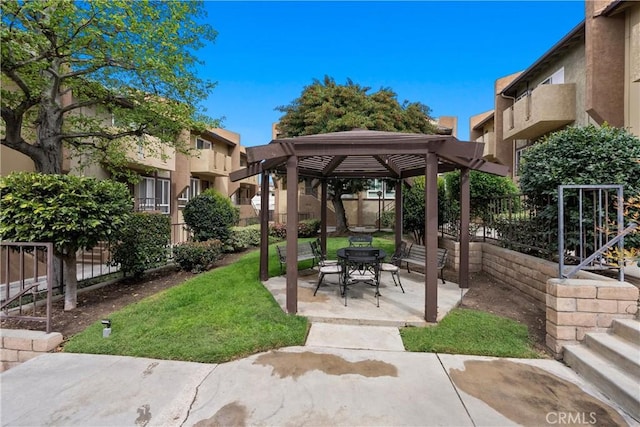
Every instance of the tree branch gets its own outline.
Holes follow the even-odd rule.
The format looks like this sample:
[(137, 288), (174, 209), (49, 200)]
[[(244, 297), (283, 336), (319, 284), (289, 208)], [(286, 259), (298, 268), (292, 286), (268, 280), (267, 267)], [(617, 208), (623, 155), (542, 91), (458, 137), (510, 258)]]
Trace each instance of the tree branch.
[(142, 136), (146, 128), (142, 126), (135, 130), (120, 132), (113, 134), (102, 132), (97, 131), (93, 132), (87, 132), (69, 133), (61, 136), (62, 139), (67, 141), (75, 146), (86, 145), (95, 145), (90, 143), (75, 142), (74, 140), (84, 138), (100, 138), (108, 140), (113, 140), (128, 136)]

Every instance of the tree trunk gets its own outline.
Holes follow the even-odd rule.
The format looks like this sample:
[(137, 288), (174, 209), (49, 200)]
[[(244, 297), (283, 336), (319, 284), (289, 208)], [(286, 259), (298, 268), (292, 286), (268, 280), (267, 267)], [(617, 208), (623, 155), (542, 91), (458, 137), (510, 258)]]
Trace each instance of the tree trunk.
[(32, 157), (37, 171), (46, 174), (62, 174), (63, 146), (60, 136), (62, 132), (62, 125), (63, 121), (59, 106), (54, 102), (49, 105), (43, 106), (40, 108), (38, 120), (39, 124), (37, 141), (41, 149), (37, 156)]
[(70, 254), (65, 254), (62, 256), (64, 264), (64, 277), (65, 291), (64, 310), (67, 311), (75, 309), (77, 304), (77, 278), (76, 257), (76, 253), (72, 251)]
[(332, 198), (332, 200), (335, 212), (336, 220), (336, 234), (342, 234), (348, 232), (348, 225), (347, 221), (346, 214), (343, 202), (340, 196)]

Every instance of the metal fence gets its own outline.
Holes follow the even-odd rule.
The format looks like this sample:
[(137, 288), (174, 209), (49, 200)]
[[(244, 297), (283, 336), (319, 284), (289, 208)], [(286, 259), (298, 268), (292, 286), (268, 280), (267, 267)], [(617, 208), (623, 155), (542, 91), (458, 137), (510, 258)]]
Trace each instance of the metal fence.
[[(557, 245), (557, 221), (547, 212), (543, 213), (524, 194), (518, 194), (491, 199), (479, 206), (472, 206), (469, 230), (471, 240), (488, 242), (524, 253), (547, 259), (553, 259)], [(460, 211), (458, 203), (448, 203), (440, 206), (439, 226), (441, 234), (455, 240), (459, 239), (460, 227)], [(552, 198), (547, 198), (549, 204)], [(552, 209), (558, 209), (552, 205)]]
[[(54, 279), (53, 256), (53, 243), (0, 242), (0, 257), (1, 261), (0, 276), (0, 314), (2, 318), (11, 318), (25, 320), (46, 322), (46, 333), (51, 333), (52, 300)], [(39, 308), (41, 300), (45, 302), (45, 309), (44, 316)], [(32, 314), (27, 314), (28, 310)]]

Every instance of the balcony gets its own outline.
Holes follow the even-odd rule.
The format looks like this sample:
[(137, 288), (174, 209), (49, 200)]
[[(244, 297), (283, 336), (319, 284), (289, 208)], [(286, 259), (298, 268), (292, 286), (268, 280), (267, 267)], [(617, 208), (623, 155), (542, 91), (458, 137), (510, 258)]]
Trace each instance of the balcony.
[(504, 140), (523, 139), (533, 140), (549, 132), (572, 123), (576, 120), (576, 87), (574, 83), (568, 84), (553, 84), (541, 85), (519, 100), (510, 108), (503, 111), (503, 130)]
[(495, 132), (488, 132), (476, 139), (475, 142), (484, 143), (483, 157), (486, 158), (491, 157), (495, 157), (496, 153), (496, 143)]
[(159, 140), (155, 140), (151, 137), (146, 135), (143, 137), (148, 139), (146, 145), (138, 144), (134, 141), (128, 146), (127, 157), (130, 161), (130, 167), (143, 166), (161, 170), (176, 171), (176, 162), (174, 149), (163, 145)]
[(204, 149), (202, 150), (197, 150), (194, 156), (190, 158), (190, 165), (191, 173), (206, 176), (228, 176), (231, 171), (231, 157), (210, 149)]
[(241, 185), (246, 185), (255, 186), (257, 187), (259, 185), (258, 180), (258, 176), (256, 175), (239, 180), (238, 183)]

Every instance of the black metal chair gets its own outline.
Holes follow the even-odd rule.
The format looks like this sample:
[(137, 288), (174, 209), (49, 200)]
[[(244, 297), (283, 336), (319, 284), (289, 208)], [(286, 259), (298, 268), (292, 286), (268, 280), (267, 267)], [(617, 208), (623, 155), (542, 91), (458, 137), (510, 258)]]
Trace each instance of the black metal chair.
[(358, 282), (365, 282), (375, 286), (376, 305), (379, 307), (379, 300), (380, 254), (380, 249), (375, 249), (350, 247), (344, 249), (345, 255), (342, 263), (343, 271), (342, 288), (345, 301), (345, 306), (347, 306), (347, 289), (349, 285)]
[(313, 295), (315, 296), (318, 290), (322, 283), (325, 276), (329, 274), (338, 274), (338, 285), (341, 286), (342, 284), (342, 274), (343, 270), (342, 265), (339, 264), (337, 260), (326, 260), (324, 256), (321, 252), (320, 246), (318, 241), (312, 241), (311, 244), (313, 250), (316, 255), (318, 267), (319, 271), (317, 284)]
[(349, 237), (349, 246), (352, 247), (371, 247), (373, 243), (373, 237), (370, 235), (355, 235)]
[(403, 293), (405, 293), (404, 289), (401, 283), (399, 272), (400, 268), (400, 263), (402, 259), (406, 254), (406, 242), (402, 241), (401, 244), (396, 251), (392, 256), (389, 262), (381, 262), (380, 267), (381, 272), (390, 272), (395, 285), (400, 287)]

